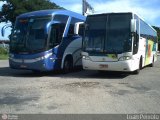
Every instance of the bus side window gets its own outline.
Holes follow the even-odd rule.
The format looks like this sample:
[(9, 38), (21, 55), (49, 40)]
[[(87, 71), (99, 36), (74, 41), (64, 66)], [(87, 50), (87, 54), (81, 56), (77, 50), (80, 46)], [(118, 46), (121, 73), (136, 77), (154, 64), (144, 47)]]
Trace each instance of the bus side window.
[(60, 44), (61, 43), (64, 30), (65, 26), (64, 24), (55, 24), (51, 26), (50, 38), (49, 47), (51, 48), (55, 46)]
[(49, 47), (52, 48), (53, 47), (55, 43), (53, 42), (55, 42), (57, 38), (56, 33), (56, 28), (55, 30), (54, 25), (52, 25), (51, 28), (50, 34)]
[(68, 36), (73, 36), (74, 34), (74, 26), (75, 25), (71, 24), (70, 25), (68, 33)]
[(72, 17), (69, 28), (68, 32), (68, 36), (70, 36), (74, 35), (74, 28), (76, 23), (79, 22), (84, 22), (82, 20)]
[(64, 34), (66, 30), (65, 29), (69, 16), (63, 15), (55, 15), (53, 19), (53, 21), (58, 22), (57, 26), (59, 23), (59, 41), (61, 37), (62, 40), (63, 34)]
[(137, 54), (139, 45), (139, 20), (137, 18), (136, 25), (136, 32), (134, 33), (134, 37), (133, 50), (133, 54)]
[(84, 32), (84, 24), (80, 24), (79, 26), (79, 30), (78, 34), (81, 36), (83, 36)]
[(137, 32), (134, 34), (134, 38), (133, 49), (133, 54), (136, 54), (138, 52), (138, 48), (139, 38), (139, 36)]

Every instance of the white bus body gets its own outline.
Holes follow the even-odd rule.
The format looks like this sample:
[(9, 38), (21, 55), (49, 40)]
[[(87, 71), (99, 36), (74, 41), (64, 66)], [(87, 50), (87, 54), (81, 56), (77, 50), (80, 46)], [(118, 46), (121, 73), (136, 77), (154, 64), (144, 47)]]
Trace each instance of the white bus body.
[(133, 71), (138, 74), (140, 69), (147, 65), (153, 66), (154, 62), (157, 61), (157, 50), (158, 46), (157, 39), (157, 33), (151, 26), (146, 23), (139, 17), (135, 14), (131, 13), (112, 13), (108, 14), (105, 14), (91, 15), (87, 17), (85, 25), (85, 34), (83, 38), (83, 50), (82, 54), (83, 58), (82, 60), (83, 68), (87, 70), (118, 71), (132, 72)]

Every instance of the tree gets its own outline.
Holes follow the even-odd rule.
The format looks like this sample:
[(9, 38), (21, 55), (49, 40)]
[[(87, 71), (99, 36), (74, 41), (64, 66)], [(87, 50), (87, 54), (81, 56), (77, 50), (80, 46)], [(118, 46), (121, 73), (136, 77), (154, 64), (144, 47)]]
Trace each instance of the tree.
[(54, 3), (53, 3), (48, 0), (4, 0), (2, 1), (6, 1), (6, 5), (5, 3), (2, 7), (2, 11), (0, 11), (0, 22), (5, 22), (10, 21), (13, 26), (16, 19), (17, 16), (23, 13), (39, 10), (50, 9), (63, 9), (63, 8), (59, 6)]
[(155, 26), (152, 27), (157, 31), (158, 39), (159, 43), (160, 41), (160, 28)]

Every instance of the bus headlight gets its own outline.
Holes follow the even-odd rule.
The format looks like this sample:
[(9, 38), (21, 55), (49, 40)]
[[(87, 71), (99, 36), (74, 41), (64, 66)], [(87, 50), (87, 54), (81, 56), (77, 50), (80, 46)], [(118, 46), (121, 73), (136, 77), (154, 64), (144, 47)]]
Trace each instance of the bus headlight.
[(49, 53), (45, 55), (44, 58), (47, 58), (51, 56), (52, 54), (53, 53)]
[(130, 56), (123, 56), (119, 58), (119, 61), (123, 61), (132, 59), (132, 57)]
[(42, 60), (45, 59), (49, 58), (52, 54), (53, 53), (49, 53), (41, 57)]
[(83, 55), (82, 58), (86, 60), (87, 60), (91, 59), (87, 56)]

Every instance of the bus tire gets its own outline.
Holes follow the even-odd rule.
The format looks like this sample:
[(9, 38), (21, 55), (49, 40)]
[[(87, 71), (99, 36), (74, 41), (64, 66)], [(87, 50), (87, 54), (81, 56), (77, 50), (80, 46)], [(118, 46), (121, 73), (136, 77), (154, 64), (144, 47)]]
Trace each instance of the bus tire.
[(133, 72), (135, 74), (139, 74), (140, 73), (140, 69), (138, 69)]
[(139, 66), (140, 71), (143, 67), (142, 68), (143, 60), (141, 55)]
[(63, 69), (63, 73), (67, 73), (72, 72), (73, 68), (73, 61), (72, 57), (66, 57), (66, 59), (64, 61)]
[(143, 61), (141, 56), (139, 63), (139, 68), (133, 72), (135, 73), (133, 74), (139, 74), (141, 69), (142, 69), (142, 65)]
[(152, 63), (148, 66), (153, 67), (154, 67), (154, 55), (152, 61)]

